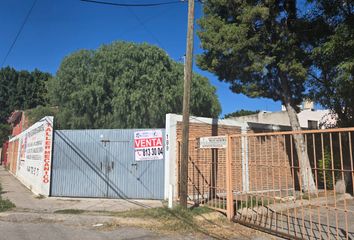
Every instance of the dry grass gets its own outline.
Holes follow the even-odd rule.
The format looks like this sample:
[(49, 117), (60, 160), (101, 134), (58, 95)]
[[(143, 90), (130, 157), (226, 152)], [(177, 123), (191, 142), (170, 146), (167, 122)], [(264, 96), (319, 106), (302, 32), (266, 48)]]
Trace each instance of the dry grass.
[(113, 221), (106, 222), (101, 226), (97, 227), (97, 230), (104, 231), (111, 231), (122, 226), (141, 227), (156, 232), (169, 235), (173, 234), (192, 235), (198, 238), (203, 239), (207, 236), (217, 239), (247, 238), (251, 238), (257, 235), (263, 235), (259, 232), (242, 226), (233, 222), (229, 222), (223, 214), (210, 209), (206, 207), (200, 207), (186, 210), (180, 207), (169, 209), (166, 207), (162, 207), (158, 208), (139, 209), (121, 212), (112, 212), (106, 211), (92, 212), (88, 211), (84, 212), (78, 212), (71, 209), (58, 211), (55, 213), (77, 214), (100, 215), (115, 217)]

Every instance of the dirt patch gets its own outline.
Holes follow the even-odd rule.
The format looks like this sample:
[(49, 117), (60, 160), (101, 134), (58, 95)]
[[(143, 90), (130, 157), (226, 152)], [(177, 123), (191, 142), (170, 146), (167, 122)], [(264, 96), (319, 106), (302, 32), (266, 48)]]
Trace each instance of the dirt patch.
[(111, 216), (116, 216), (113, 221), (93, 225), (91, 226), (101, 231), (113, 231), (120, 227), (140, 227), (161, 234), (171, 235), (175, 234), (192, 235), (202, 239), (208, 237), (218, 239), (253, 239), (258, 236), (262, 238), (265, 236), (269, 239), (273, 239), (273, 237), (257, 231), (227, 220), (224, 214), (208, 209), (202, 208), (191, 210), (175, 209), (173, 210), (165, 208), (159, 208), (155, 209), (136, 210), (119, 213), (110, 213)]

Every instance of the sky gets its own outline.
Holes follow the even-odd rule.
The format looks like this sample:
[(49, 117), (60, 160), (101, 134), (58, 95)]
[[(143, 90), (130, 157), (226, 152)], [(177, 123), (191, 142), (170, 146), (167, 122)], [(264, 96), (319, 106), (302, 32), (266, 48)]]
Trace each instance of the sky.
[[(13, 67), (19, 70), (29, 70), (38, 69), (55, 74), (63, 58), (71, 53), (80, 49), (96, 49), (103, 44), (109, 44), (115, 41), (129, 41), (139, 43), (145, 42), (163, 48), (171, 58), (181, 62), (186, 48), (187, 18), (187, 1), (176, 4), (153, 7), (120, 7), (83, 2), (79, 0), (37, 0), (32, 11), (4, 65)], [(0, 64), (2, 63), (22, 24), (33, 3), (33, 0), (0, 0)], [(280, 111), (281, 104), (272, 100), (260, 98), (256, 99), (231, 92), (227, 83), (221, 82), (213, 74), (200, 70), (195, 64), (193, 70), (208, 78), (216, 88), (218, 97), (222, 107), (222, 115), (241, 109), (254, 110)], [(128, 3), (148, 3), (165, 2), (162, 0), (106, 0), (111, 2)], [(199, 38), (195, 35), (194, 54), (202, 53)], [(195, 14), (196, 20), (202, 16), (202, 3), (196, 3)]]

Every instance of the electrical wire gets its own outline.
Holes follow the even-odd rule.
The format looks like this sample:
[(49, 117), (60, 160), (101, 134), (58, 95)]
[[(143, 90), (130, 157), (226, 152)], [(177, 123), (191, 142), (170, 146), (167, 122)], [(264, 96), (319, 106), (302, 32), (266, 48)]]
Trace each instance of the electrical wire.
[(158, 6), (176, 4), (184, 3), (187, 2), (183, 0), (177, 1), (173, 1), (154, 3), (134, 4), (120, 3), (108, 2), (104, 1), (88, 0), (81, 0), (79, 1), (85, 2), (99, 4), (116, 6), (121, 7), (154, 7)]
[[(166, 14), (168, 14), (168, 11), (172, 8), (165, 10), (163, 10), (158, 13), (157, 14), (145, 19), (142, 19), (142, 20), (144, 23), (145, 24), (153, 20), (158, 17), (160, 17)], [(141, 24), (139, 23), (131, 27), (126, 28), (122, 31), (120, 31), (121, 34), (125, 34), (136, 31), (139, 28), (137, 27), (141, 27)]]
[(130, 12), (135, 18), (138, 22), (144, 29), (157, 43), (160, 47), (165, 48), (163, 44), (161, 42), (148, 28), (145, 24), (131, 8), (128, 8), (128, 9)]
[(2, 62), (1, 67), (3, 67), (7, 59), (16, 43), (21, 33), (29, 18), (32, 12), (32, 11), (36, 4), (37, 0), (34, 0), (31, 7), (28, 12), (20, 28), (15, 37), (15, 38), (12, 43), (4, 58)]

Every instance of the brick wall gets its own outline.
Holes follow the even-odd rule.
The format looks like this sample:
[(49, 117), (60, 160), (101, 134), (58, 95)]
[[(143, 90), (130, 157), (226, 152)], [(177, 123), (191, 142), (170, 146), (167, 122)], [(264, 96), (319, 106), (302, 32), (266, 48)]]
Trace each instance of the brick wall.
[(293, 179), (291, 169), (291, 159), (288, 144), (288, 139), (281, 135), (277, 136), (260, 136), (248, 137), (248, 152), (249, 186), (249, 191), (259, 191), (276, 190), (280, 189), (285, 190), (293, 188)]
[[(242, 166), (242, 159), (248, 158), (248, 171), (249, 191), (266, 191), (283, 189), (284, 191), (293, 187), (293, 179), (290, 165), (289, 150), (286, 145), (289, 143), (282, 136), (276, 137), (250, 137), (245, 140), (238, 136), (232, 138), (232, 180), (234, 193), (244, 191), (243, 187), (245, 179), (245, 167)], [(197, 140), (191, 140), (189, 144), (189, 187), (188, 189), (191, 199), (197, 195), (203, 196), (216, 194), (220, 196), (224, 195), (226, 191), (226, 153), (225, 149), (199, 149)], [(190, 139), (208, 136), (241, 134), (241, 127), (237, 126), (218, 125), (214, 125), (203, 123), (190, 123)], [(259, 133), (272, 131), (258, 124), (259, 129), (255, 127), (246, 131), (249, 133)], [(177, 131), (176, 135), (179, 142), (182, 137), (182, 123), (178, 122), (176, 127)], [(177, 144), (177, 168), (179, 169), (180, 156), (180, 144)], [(245, 148), (248, 148), (248, 153), (245, 149), (242, 154), (242, 141), (246, 142)]]
[[(225, 179), (226, 165), (226, 154), (225, 149), (199, 149), (197, 140), (193, 141), (190, 141), (189, 148), (189, 159), (188, 174), (190, 179), (188, 189), (191, 196), (198, 194), (203, 196), (211, 194), (212, 195), (218, 193), (223, 194), (226, 190)], [(205, 123), (190, 123), (189, 136), (191, 139), (209, 136), (217, 136), (231, 134), (241, 134), (241, 127), (237, 126), (217, 125), (213, 125)], [(177, 140), (182, 139), (182, 122), (177, 122)], [(177, 150), (177, 154), (179, 155), (180, 150)], [(179, 163), (179, 158), (177, 155), (177, 160)], [(177, 148), (181, 148), (179, 144)]]
[[(237, 134), (241, 133), (241, 127), (237, 126), (216, 125), (213, 125), (205, 123), (190, 123), (189, 130), (189, 138), (196, 138), (210, 136), (219, 136), (229, 134)], [(177, 126), (177, 138), (179, 141), (182, 137), (182, 123), (178, 121)]]

